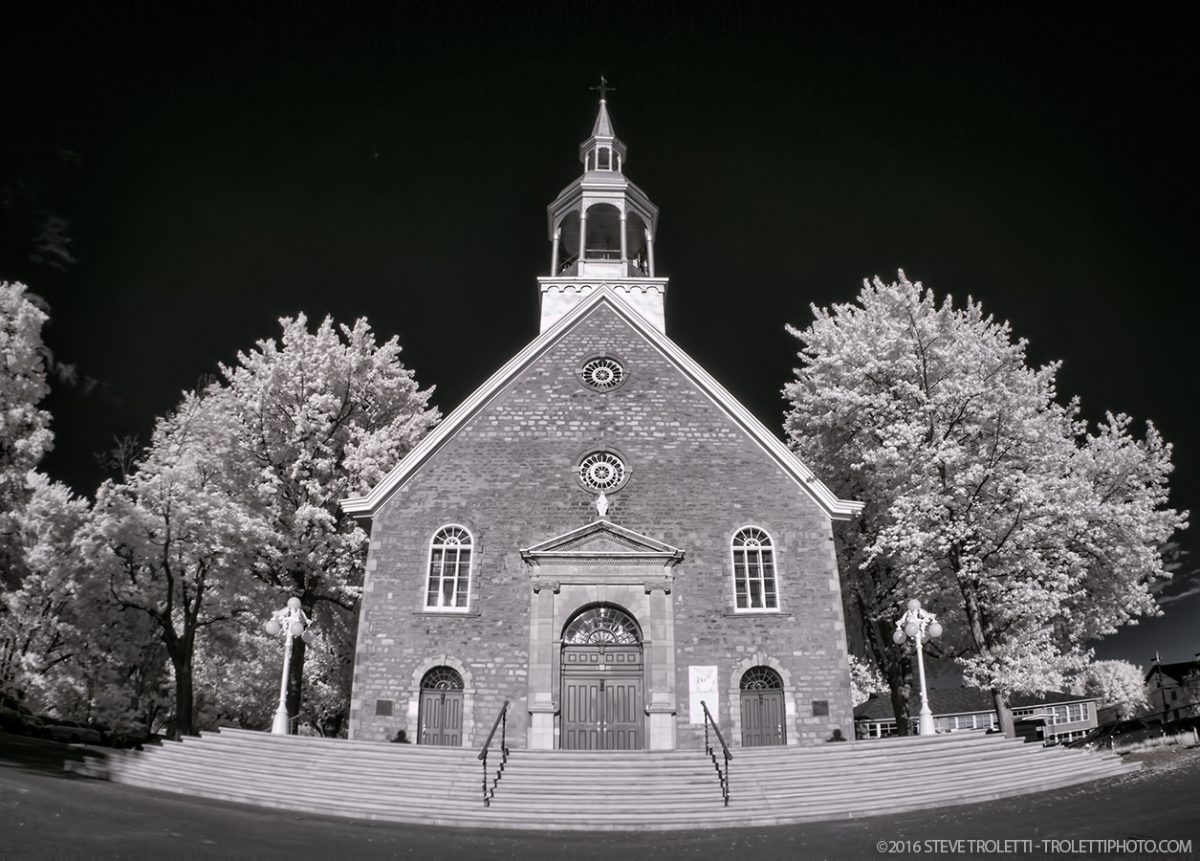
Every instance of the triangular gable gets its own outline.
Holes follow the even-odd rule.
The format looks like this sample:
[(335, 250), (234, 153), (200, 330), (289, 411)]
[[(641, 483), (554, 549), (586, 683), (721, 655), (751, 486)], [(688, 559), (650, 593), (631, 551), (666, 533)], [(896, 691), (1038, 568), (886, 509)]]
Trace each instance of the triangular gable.
[(684, 553), (679, 549), (606, 520), (602, 519), (541, 542), (529, 548), (520, 550), (523, 559), (531, 562), (546, 558), (576, 557), (626, 559), (639, 558), (657, 558), (675, 564), (682, 560)]
[(602, 284), (575, 306), (555, 324), (532, 341), (494, 374), (432, 431), (378, 484), (366, 496), (343, 499), (340, 504), (345, 512), (359, 518), (371, 518), (396, 489), (400, 486), (465, 424), (497, 396), (509, 382), (550, 349), (600, 303), (607, 305), (686, 376), (796, 482), (833, 520), (848, 520), (862, 510), (863, 503), (838, 498), (826, 485), (728, 391), (663, 333), (659, 332), (611, 288)]

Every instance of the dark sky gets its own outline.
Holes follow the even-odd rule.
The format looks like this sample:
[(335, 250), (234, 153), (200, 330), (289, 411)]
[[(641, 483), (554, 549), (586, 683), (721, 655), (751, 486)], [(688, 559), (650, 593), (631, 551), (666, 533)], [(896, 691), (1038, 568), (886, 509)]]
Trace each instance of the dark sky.
[[(809, 323), (809, 305), (852, 300), (864, 277), (905, 271), (942, 294), (972, 295), (1029, 341), (1035, 362), (1061, 359), (1060, 392), (1079, 395), (1090, 419), (1110, 408), (1153, 420), (1176, 446), (1175, 503), (1200, 509), (1200, 463), (1194, 442), (1198, 394), (1193, 265), (1198, 225), (1194, 125), (1198, 94), (1196, 4), (972, 4), (561, 3), (554, 5), (245, 3), (178, 11), (155, 6), (38, 4), (38, 12), (0, 13), (1, 78), (10, 92), (2, 145), (8, 179), (26, 180), (71, 222), (76, 265), (64, 276), (10, 262), (0, 278), (24, 277), (53, 307), (46, 338), (58, 357), (99, 383), (92, 392), (59, 387), (50, 400), (58, 443), (44, 468), (88, 493), (103, 476), (92, 456), (125, 433), (147, 438), (154, 418), (239, 349), (276, 332), (281, 314), (368, 318), (383, 337), (399, 333), (407, 362), (446, 413), (538, 332), (536, 277), (550, 267), (544, 208), (579, 171), (577, 149), (595, 118), (595, 80), (608, 75), (613, 125), (630, 149), (626, 172), (662, 208), (656, 250), (659, 273), (671, 276), (667, 332), (776, 430), (797, 347), (782, 326)], [(1168, 602), (1167, 615), (1100, 646), (1101, 657), (1186, 659), (1199, 648), (1200, 594)], [(1200, 578), (1172, 583), (1169, 596), (1200, 589)]]

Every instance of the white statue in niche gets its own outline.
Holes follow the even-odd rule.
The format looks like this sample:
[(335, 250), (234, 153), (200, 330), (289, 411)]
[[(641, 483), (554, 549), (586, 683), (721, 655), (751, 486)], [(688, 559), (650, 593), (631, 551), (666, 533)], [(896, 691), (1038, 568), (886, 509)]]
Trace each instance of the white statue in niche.
[(598, 496), (595, 503), (598, 513), (601, 518), (605, 518), (609, 508), (609, 502), (603, 491), (601, 491)]

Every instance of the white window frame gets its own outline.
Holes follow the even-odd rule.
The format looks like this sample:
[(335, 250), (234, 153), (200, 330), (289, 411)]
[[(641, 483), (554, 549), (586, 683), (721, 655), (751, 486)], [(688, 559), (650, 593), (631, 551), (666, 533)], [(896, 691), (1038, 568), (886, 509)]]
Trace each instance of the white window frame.
[[(764, 527), (753, 524), (747, 524), (734, 531), (729, 543), (731, 564), (734, 612), (739, 613), (780, 613), (781, 586), (776, 542)], [(756, 551), (758, 580), (761, 589), (762, 607), (750, 606), (752, 594), (748, 557), (746, 561), (746, 597), (748, 607), (738, 607), (738, 580), (739, 576), (738, 551), (747, 554), (749, 549), (746, 544), (737, 545), (738, 538), (751, 531), (759, 533), (766, 543), (752, 547)], [(762, 560), (764, 548), (770, 555), (774, 600), (774, 606), (766, 606), (767, 592)]]
[[(472, 532), (461, 524), (451, 523), (438, 528), (431, 537), (427, 557), (425, 589), (423, 603), (426, 611), (452, 613), (470, 611), (472, 576), (475, 552)], [(450, 581), (453, 585), (452, 597), (460, 594), (460, 580), (465, 577), (466, 581), (462, 592), (466, 602), (461, 605), (452, 604), (448, 606), (444, 603), (446, 582)], [(455, 543), (439, 542), (439, 538), (454, 530), (461, 531), (465, 536), (465, 541), (461, 539)], [(453, 548), (456, 552), (451, 576), (447, 577), (446, 550)], [(440, 557), (438, 570), (434, 569), (434, 552), (439, 549), (443, 551)], [(430, 604), (430, 593), (436, 588), (436, 603)], [(468, 557), (463, 572), (462, 551), (467, 551)]]

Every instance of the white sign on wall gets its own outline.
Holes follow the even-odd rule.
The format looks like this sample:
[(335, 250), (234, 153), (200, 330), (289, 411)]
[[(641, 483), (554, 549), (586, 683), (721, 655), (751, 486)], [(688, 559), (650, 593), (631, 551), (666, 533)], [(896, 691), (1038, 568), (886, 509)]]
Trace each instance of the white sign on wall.
[(689, 723), (694, 724), (704, 724), (703, 710), (700, 703), (704, 701), (715, 720), (719, 720), (719, 700), (717, 676), (718, 668), (714, 666), (689, 666)]

